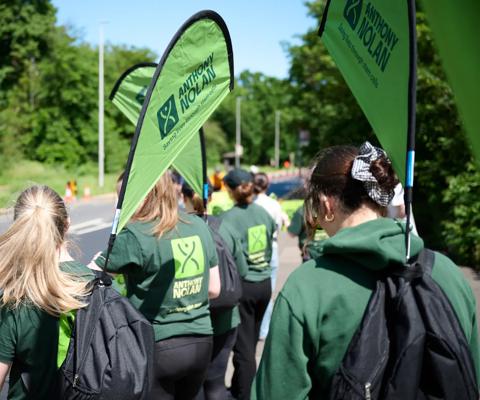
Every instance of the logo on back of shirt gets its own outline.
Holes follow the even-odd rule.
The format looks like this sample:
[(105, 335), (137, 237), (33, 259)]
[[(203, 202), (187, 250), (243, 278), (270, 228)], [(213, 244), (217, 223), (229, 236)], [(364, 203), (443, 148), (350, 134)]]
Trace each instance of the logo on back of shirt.
[(262, 224), (262, 225), (253, 226), (248, 229), (248, 250), (249, 254), (259, 253), (266, 250), (267, 246), (267, 239), (266, 226)]
[(171, 242), (175, 267), (175, 278), (180, 279), (189, 278), (195, 276), (202, 275), (205, 268), (205, 263), (202, 245), (199, 236), (191, 236), (178, 239), (173, 239)]

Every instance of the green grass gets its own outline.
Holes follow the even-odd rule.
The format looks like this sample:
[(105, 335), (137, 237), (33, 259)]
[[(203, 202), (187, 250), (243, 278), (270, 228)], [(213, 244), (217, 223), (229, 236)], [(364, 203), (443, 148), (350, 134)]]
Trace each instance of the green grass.
[(114, 192), (115, 188), (115, 184), (118, 173), (112, 174), (105, 174), (104, 185), (101, 189), (98, 185), (98, 173), (95, 166), (89, 165), (85, 166), (74, 171), (68, 170), (63, 167), (44, 164), (38, 162), (22, 160), (1, 172), (0, 179), (0, 208), (12, 207), (16, 199), (21, 192), (28, 187), (34, 184), (42, 184), (47, 185), (56, 191), (63, 197), (65, 194), (65, 188), (67, 180), (76, 180), (78, 187), (78, 198), (82, 197), (83, 191), (86, 186), (90, 187), (91, 195), (95, 195)]
[(293, 215), (298, 208), (303, 205), (304, 201), (305, 200), (300, 200), (294, 199), (296, 200), (281, 200), (279, 201), (283, 211), (287, 214), (290, 220), (291, 220)]

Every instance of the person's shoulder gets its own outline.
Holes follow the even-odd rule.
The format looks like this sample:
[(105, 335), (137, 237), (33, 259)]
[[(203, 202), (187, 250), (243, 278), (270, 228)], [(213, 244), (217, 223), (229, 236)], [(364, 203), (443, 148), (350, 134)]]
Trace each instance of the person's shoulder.
[(318, 257), (305, 262), (292, 272), (288, 278), (283, 290), (287, 292), (295, 292), (299, 293), (303, 296), (330, 296), (344, 295), (350, 290), (354, 290), (358, 287), (370, 288), (374, 286), (375, 276), (367, 271), (359, 265), (343, 258), (327, 255), (321, 253)]
[(153, 222), (139, 221), (131, 221), (127, 223), (120, 233), (126, 236), (132, 235), (136, 237), (146, 236), (150, 236), (153, 228)]
[(436, 282), (442, 286), (447, 285), (445, 286), (456, 287), (465, 292), (466, 295), (473, 297), (473, 293), (469, 284), (465, 276), (462, 271), (461, 267), (457, 266), (449, 257), (439, 252), (435, 252), (435, 257), (434, 266), (432, 270), (432, 277)]
[(333, 267), (333, 263), (326, 261), (323, 257), (319, 257), (316, 259), (312, 259), (304, 262), (291, 273), (287, 279), (282, 291), (287, 296), (295, 292), (298, 293), (305, 293), (305, 289), (313, 285), (316, 286), (322, 283), (325, 277), (331, 274), (331, 270), (329, 267)]
[(179, 219), (176, 227), (178, 230), (180, 235), (190, 232), (194, 231), (196, 233), (201, 235), (206, 234), (211, 235), (211, 230), (208, 226), (206, 222), (202, 217), (192, 214), (181, 212), (179, 215)]
[(75, 275), (82, 278), (89, 279), (89, 280), (95, 278), (95, 276), (91, 269), (82, 263), (76, 260), (72, 260), (70, 261), (64, 261), (60, 263), (60, 269), (64, 272), (70, 274)]
[(253, 203), (252, 202), (249, 206), (251, 211), (252, 211), (256, 214), (269, 221), (275, 222), (271, 215), (265, 209), (265, 208), (257, 204)]

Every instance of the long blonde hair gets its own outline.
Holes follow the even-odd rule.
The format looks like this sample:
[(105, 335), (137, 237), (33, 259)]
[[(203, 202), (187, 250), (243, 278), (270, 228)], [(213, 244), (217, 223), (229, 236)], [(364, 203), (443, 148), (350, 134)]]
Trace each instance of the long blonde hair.
[(3, 291), (0, 303), (15, 308), (22, 304), (31, 304), (54, 316), (58, 316), (71, 310), (80, 308), (86, 305), (81, 299), (88, 294), (87, 283), (72, 275), (61, 271), (59, 267), (59, 250), (64, 241), (69, 222), (65, 204), (58, 194), (47, 186), (32, 186), (21, 193), (14, 206), (14, 222), (4, 234), (0, 236), (0, 287)]
[(178, 212), (178, 202), (176, 193), (170, 173), (166, 172), (161, 177), (149, 193), (142, 204), (135, 213), (132, 218), (133, 220), (144, 221), (157, 221), (152, 233), (158, 238), (175, 227), (179, 219)]

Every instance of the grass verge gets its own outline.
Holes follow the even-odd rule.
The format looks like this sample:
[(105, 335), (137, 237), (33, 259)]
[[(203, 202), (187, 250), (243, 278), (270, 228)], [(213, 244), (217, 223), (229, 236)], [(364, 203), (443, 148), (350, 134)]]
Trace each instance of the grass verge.
[(104, 184), (102, 188), (98, 186), (98, 174), (94, 166), (87, 165), (74, 171), (65, 169), (64, 167), (48, 165), (33, 161), (22, 160), (1, 172), (0, 177), (0, 208), (7, 208), (13, 206), (16, 199), (21, 192), (28, 187), (34, 184), (42, 184), (47, 185), (56, 191), (63, 197), (65, 194), (65, 188), (68, 180), (76, 180), (78, 189), (77, 197), (82, 197), (86, 187), (90, 188), (91, 196), (95, 195), (114, 192), (115, 188), (115, 184), (118, 173), (110, 174), (105, 174)]

